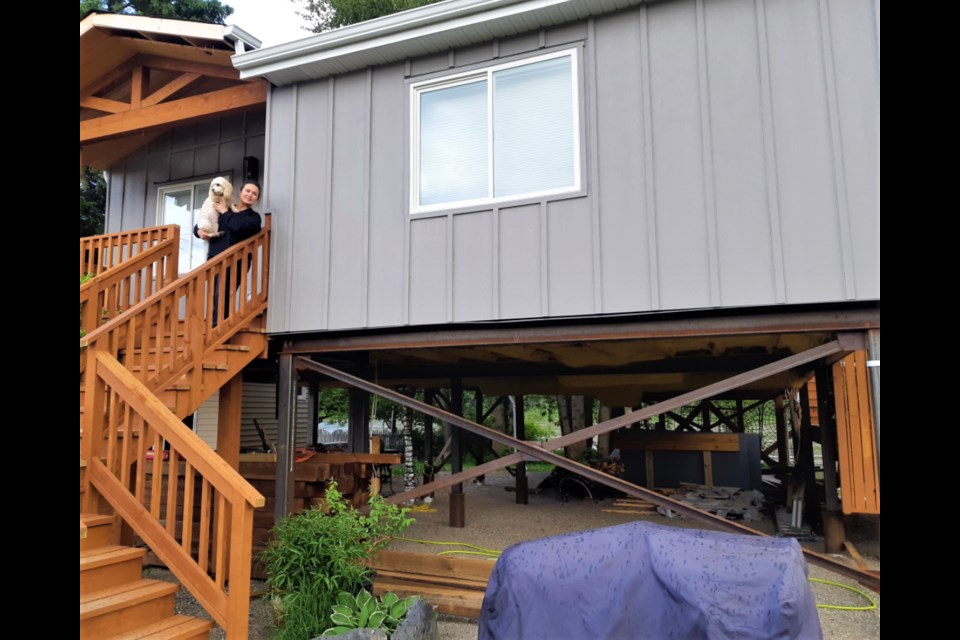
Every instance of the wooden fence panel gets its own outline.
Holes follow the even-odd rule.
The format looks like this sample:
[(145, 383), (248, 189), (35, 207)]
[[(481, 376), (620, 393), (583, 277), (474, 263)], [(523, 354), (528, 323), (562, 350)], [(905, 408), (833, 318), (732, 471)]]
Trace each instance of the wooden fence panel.
[(857, 351), (833, 365), (835, 401), (836, 401), (838, 449), (842, 495), (842, 511), (847, 514), (880, 514), (880, 503), (879, 469), (877, 464), (875, 427), (872, 412), (866, 352)]

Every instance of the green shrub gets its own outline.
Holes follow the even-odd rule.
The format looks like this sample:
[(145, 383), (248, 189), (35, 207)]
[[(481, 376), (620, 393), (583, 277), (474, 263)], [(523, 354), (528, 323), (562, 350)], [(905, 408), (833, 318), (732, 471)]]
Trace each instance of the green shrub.
[(259, 557), (264, 564), (278, 625), (277, 638), (296, 640), (318, 636), (329, 626), (327, 620), (340, 592), (356, 593), (372, 573), (363, 563), (368, 557), (386, 544), (390, 537), (401, 533), (413, 520), (406, 517), (409, 510), (388, 503), (380, 496), (371, 497), (368, 516), (352, 508), (332, 481), (326, 493), (327, 514), (318, 506), (301, 513), (285, 517), (273, 530), (274, 538)]
[(551, 439), (559, 435), (558, 430), (549, 425), (543, 423), (527, 417), (524, 421), (525, 439), (529, 441), (542, 441)]

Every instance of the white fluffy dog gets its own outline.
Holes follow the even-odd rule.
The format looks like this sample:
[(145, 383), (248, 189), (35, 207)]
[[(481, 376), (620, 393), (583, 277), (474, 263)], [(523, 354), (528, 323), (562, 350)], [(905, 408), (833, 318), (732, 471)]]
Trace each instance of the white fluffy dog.
[(218, 177), (210, 182), (209, 194), (202, 204), (197, 225), (198, 229), (204, 231), (212, 237), (218, 237), (224, 234), (219, 229), (218, 221), (220, 214), (217, 210), (215, 205), (222, 203), (231, 210), (235, 210), (233, 203), (233, 185), (224, 177)]

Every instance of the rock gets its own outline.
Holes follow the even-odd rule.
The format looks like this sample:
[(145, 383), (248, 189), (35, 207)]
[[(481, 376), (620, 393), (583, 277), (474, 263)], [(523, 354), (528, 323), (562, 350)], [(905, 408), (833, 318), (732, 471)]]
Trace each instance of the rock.
[(391, 640), (439, 640), (439, 631), (434, 610), (425, 600), (421, 599), (414, 603), (408, 611), (404, 619), (391, 637)]

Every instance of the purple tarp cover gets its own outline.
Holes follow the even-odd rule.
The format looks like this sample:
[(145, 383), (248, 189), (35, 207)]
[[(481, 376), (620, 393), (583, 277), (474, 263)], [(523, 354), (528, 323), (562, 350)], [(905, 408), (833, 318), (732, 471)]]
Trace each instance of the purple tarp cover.
[(807, 566), (798, 543), (794, 539), (757, 537), (701, 530), (685, 529), (638, 522), (516, 544), (506, 549), (496, 563), (485, 594), (479, 625), (479, 640), (632, 638), (636, 639), (752, 639), (823, 638), (813, 595), (807, 580)]

